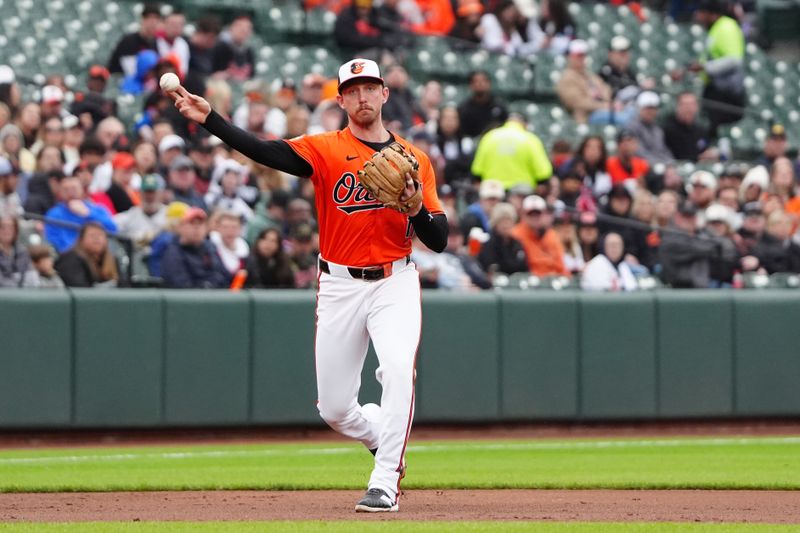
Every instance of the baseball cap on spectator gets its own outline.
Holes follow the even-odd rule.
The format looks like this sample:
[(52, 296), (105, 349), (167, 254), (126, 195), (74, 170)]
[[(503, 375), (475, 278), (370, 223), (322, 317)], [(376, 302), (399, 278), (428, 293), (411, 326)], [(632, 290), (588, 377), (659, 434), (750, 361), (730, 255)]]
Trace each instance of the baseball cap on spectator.
[(183, 202), (178, 201), (174, 201), (167, 205), (165, 214), (168, 220), (174, 222), (181, 220), (190, 207), (189, 205)]
[(776, 123), (771, 125), (768, 137), (771, 138), (782, 139), (786, 139), (786, 132), (785, 128), (782, 124)]
[(158, 148), (159, 153), (162, 154), (168, 150), (177, 148), (183, 150), (185, 147), (185, 142), (182, 138), (174, 134), (170, 134), (163, 137), (159, 143)]
[(523, 212), (528, 213), (536, 211), (540, 212), (544, 212), (548, 210), (548, 206), (546, 201), (541, 197), (537, 195), (531, 195), (526, 197), (523, 201), (522, 208)]
[(645, 108), (660, 107), (661, 102), (659, 96), (655, 92), (651, 91), (643, 91), (637, 96), (636, 103), (638, 108)]
[(13, 70), (10, 66), (6, 65), (0, 65), (0, 84), (12, 84), (15, 80), (15, 75)]
[(587, 42), (581, 39), (574, 39), (569, 43), (567, 51), (569, 55), (585, 55), (588, 53), (589, 49)]
[(731, 227), (732, 225), (732, 211), (727, 207), (720, 204), (711, 204), (705, 211), (705, 218), (708, 223), (715, 222), (722, 222)]
[(0, 157), (0, 176), (5, 176), (10, 175), (14, 173), (14, 169), (12, 164), (8, 159), (4, 157)]
[(64, 130), (68, 130), (76, 127), (80, 127), (80, 121), (77, 116), (73, 115), (68, 115), (62, 119), (62, 123)]
[(170, 170), (178, 170), (194, 168), (194, 164), (190, 158), (184, 155), (178, 155), (173, 160), (170, 165)]
[(631, 47), (631, 41), (622, 35), (618, 35), (611, 39), (610, 46), (611, 51), (628, 51)]
[(743, 206), (742, 211), (745, 216), (762, 216), (763, 214), (762, 207), (760, 202), (748, 202)]
[(627, 128), (623, 128), (618, 131), (617, 136), (617, 144), (627, 139), (635, 139), (636, 137), (633, 131)]
[(124, 169), (129, 170), (135, 168), (136, 164), (134, 157), (130, 153), (126, 152), (117, 152), (112, 159), (111, 163), (113, 169)]
[(697, 170), (690, 175), (687, 186), (687, 191), (691, 192), (692, 189), (696, 186), (700, 186), (715, 190), (717, 187), (717, 181), (715, 176), (710, 172), (703, 170)]
[(340, 94), (344, 85), (354, 80), (364, 79), (378, 82), (383, 85), (384, 81), (381, 75), (378, 64), (374, 61), (362, 58), (356, 58), (341, 65), (338, 72), (338, 90)]
[(53, 85), (47, 85), (42, 88), (41, 97), (41, 102), (45, 104), (59, 103), (63, 102), (64, 98), (64, 94), (61, 88)]
[(140, 188), (142, 192), (151, 192), (161, 190), (163, 187), (164, 182), (160, 175), (156, 174), (145, 174), (141, 179), (141, 184)]
[(189, 207), (185, 212), (181, 218), (181, 222), (192, 222), (196, 220), (202, 220), (204, 221), (208, 219), (206, 212), (202, 209), (198, 207)]
[(681, 215), (686, 216), (695, 216), (697, 213), (697, 207), (691, 201), (686, 201), (681, 203), (678, 207), (678, 211)]
[(479, 190), (479, 199), (495, 199), (502, 200), (505, 196), (505, 191), (501, 181), (491, 179), (482, 181)]
[(102, 79), (106, 81), (110, 78), (110, 73), (106, 67), (101, 65), (93, 65), (89, 68), (88, 75), (91, 78), (95, 78)]

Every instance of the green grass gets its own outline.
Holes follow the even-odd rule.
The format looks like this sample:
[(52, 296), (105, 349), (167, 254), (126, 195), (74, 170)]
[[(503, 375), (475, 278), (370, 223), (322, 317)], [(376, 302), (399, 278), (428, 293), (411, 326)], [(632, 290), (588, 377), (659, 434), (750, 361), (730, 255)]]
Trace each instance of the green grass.
[(295, 533), (322, 532), (330, 533), (373, 532), (445, 533), (450, 532), (507, 532), (511, 533), (528, 532), (557, 533), (614, 533), (621, 532), (656, 533), (677, 531), (693, 533), (725, 533), (798, 532), (798, 526), (763, 524), (700, 524), (678, 523), (611, 523), (595, 522), (591, 523), (573, 522), (546, 523), (542, 522), (431, 522), (389, 521), (374, 523), (363, 521), (322, 522), (316, 521), (274, 522), (214, 522), (198, 523), (176, 522), (146, 522), (134, 523), (122, 522), (50, 524), (35, 523), (27, 524), (0, 524), (0, 533), (15, 532), (32, 533), (169, 533), (248, 533), (277, 531)]
[[(800, 489), (800, 437), (771, 437), (767, 438), (628, 439), (610, 440), (449, 441), (412, 443), (408, 452), (409, 471), (403, 487), (408, 488), (628, 488)], [(358, 444), (309, 444), (225, 445), (85, 449), (13, 450), (0, 452), (0, 492), (228, 489), (362, 489), (371, 469), (372, 456)]]

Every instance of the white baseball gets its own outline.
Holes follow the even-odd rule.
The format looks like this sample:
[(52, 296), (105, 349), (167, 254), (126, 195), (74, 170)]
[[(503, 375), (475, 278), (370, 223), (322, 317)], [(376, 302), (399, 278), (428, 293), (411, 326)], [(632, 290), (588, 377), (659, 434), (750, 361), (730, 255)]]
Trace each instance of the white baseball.
[(180, 85), (180, 81), (177, 75), (173, 73), (166, 73), (160, 77), (160, 86), (162, 90), (167, 91), (173, 91), (177, 89)]

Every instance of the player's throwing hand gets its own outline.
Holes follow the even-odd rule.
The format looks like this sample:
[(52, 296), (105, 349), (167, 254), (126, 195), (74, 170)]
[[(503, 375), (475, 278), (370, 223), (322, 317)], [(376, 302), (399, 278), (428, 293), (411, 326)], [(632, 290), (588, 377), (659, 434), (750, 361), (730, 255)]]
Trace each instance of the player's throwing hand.
[(201, 124), (205, 123), (206, 120), (211, 111), (211, 106), (205, 99), (199, 96), (189, 93), (183, 86), (179, 85), (176, 90), (164, 92), (175, 101), (175, 106), (185, 118), (195, 121)]

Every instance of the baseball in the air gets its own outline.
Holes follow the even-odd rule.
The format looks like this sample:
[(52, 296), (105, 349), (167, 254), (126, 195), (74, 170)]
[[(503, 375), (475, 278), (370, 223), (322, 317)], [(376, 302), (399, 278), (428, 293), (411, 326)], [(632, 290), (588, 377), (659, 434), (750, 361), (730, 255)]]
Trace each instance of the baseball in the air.
[(173, 91), (177, 89), (180, 85), (180, 81), (177, 75), (173, 73), (166, 73), (160, 77), (160, 86), (162, 90), (167, 91)]

